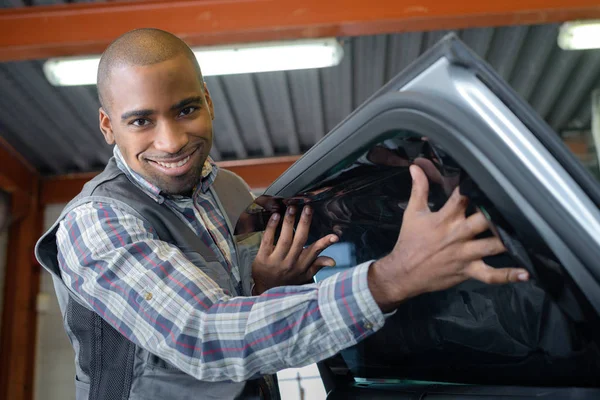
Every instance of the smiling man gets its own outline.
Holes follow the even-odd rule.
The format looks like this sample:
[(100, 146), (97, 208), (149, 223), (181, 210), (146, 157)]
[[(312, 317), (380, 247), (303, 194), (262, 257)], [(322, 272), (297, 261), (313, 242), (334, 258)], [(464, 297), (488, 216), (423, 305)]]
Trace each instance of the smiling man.
[[(102, 56), (98, 72), (98, 91), (102, 107), (100, 111), (100, 127), (108, 144), (118, 143), (123, 159), (129, 167), (167, 194), (189, 194), (201, 178), (202, 167), (207, 158), (212, 145), (212, 121), (214, 113), (212, 101), (204, 83), (201, 71), (191, 50), (177, 38), (149, 30), (140, 30), (122, 38), (111, 45)], [(159, 36), (164, 39), (156, 40)]]
[[(505, 283), (528, 279), (526, 271), (515, 269), (496, 270), (485, 265), (480, 258), (505, 251), (499, 239), (474, 239), (488, 227), (482, 214), (465, 217), (467, 201), (456, 191), (442, 210), (434, 213), (427, 208), (428, 181), (422, 170), (413, 166), (413, 191), (396, 247), (387, 257), (357, 266), (346, 273), (335, 275), (317, 284), (306, 284), (318, 270), (334, 261), (317, 255), (338, 238), (331, 234), (305, 248), (312, 214), (311, 209), (288, 208), (285, 216), (272, 215), (255, 260), (249, 266), (239, 262), (232, 229), (239, 214), (252, 200), (247, 185), (237, 176), (216, 166), (208, 156), (212, 145), (215, 111), (199, 66), (191, 50), (179, 38), (157, 29), (140, 29), (123, 35), (110, 45), (102, 56), (97, 77), (101, 108), (99, 114), (100, 128), (108, 144), (117, 144), (104, 172), (88, 183), (36, 245), (36, 257), (52, 273), (67, 332), (75, 350), (77, 399), (189, 399), (280, 398), (272, 374), (285, 368), (307, 365), (331, 356), (365, 338), (383, 326), (386, 312), (392, 312), (401, 302), (425, 292), (441, 290), (471, 278), (491, 283)], [(274, 244), (275, 230), (281, 225), (280, 239)], [(295, 229), (295, 213), (302, 213)]]

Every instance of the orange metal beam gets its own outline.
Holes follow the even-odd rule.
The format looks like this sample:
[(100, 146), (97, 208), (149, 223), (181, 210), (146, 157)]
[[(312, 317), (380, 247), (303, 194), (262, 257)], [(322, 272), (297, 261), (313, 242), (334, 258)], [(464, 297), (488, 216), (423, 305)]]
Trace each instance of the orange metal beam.
[[(220, 167), (227, 169), (241, 176), (248, 184), (253, 189), (259, 189), (266, 188), (299, 158), (299, 156), (287, 156), (285, 157), (279, 157), (233, 161), (216, 162)], [(48, 178), (42, 181), (41, 186), (40, 203), (44, 206), (51, 204), (55, 204), (66, 203), (79, 193), (85, 183), (94, 177), (97, 173), (67, 175)]]
[(375, 0), (350, 3), (346, 0), (189, 0), (161, 0), (99, 3), (89, 3), (6, 9), (0, 10), (0, 61), (99, 53), (117, 36), (132, 29), (142, 27), (155, 27), (175, 33), (193, 46), (332, 36), (351, 36), (394, 32), (524, 24), (538, 24), (577, 19), (600, 18), (600, 3), (596, 0), (511, 0), (497, 1), (463, 0), (456, 2), (441, 0)]

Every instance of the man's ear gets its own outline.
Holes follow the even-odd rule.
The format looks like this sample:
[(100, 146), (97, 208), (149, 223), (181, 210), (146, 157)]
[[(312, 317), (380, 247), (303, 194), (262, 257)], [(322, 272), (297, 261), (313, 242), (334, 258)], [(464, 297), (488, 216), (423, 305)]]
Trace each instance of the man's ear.
[(204, 90), (205, 96), (210, 114), (211, 115), (211, 119), (214, 120), (215, 115), (214, 112), (214, 108), (211, 96), (206, 84), (206, 82), (204, 82)]
[(113, 145), (115, 142), (114, 134), (112, 128), (110, 118), (107, 112), (101, 107), (99, 110), (99, 127), (102, 132), (106, 142), (110, 145)]

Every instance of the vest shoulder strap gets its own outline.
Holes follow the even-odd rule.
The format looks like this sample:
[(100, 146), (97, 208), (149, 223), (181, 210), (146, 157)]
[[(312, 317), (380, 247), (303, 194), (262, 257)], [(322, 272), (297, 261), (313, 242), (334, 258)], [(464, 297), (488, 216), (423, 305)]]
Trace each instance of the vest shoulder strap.
[(234, 173), (228, 170), (220, 168), (213, 184), (213, 188), (217, 195), (219, 201), (230, 223), (230, 230), (233, 236), (234, 230), (240, 216), (254, 200), (249, 187), (241, 177)]

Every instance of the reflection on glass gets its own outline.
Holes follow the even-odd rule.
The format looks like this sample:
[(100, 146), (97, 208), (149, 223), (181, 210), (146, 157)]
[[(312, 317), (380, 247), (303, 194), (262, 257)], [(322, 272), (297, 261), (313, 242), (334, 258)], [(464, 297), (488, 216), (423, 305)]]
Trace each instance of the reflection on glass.
[(336, 243), (325, 250), (319, 255), (333, 258), (336, 262), (336, 266), (334, 267), (325, 268), (318, 272), (315, 278), (315, 281), (319, 282), (329, 277), (346, 269), (356, 266), (356, 251), (354, 243), (350, 242), (342, 242), (340, 243)]
[(329, 360), (358, 378), (412, 379), (469, 383), (544, 385), (598, 385), (600, 370), (600, 351), (586, 324), (586, 304), (558, 261), (536, 234), (516, 232), (497, 211), (493, 204), (445, 150), (424, 137), (410, 132), (398, 132), (341, 162), (295, 196), (288, 198), (261, 197), (241, 218), (237, 231), (241, 238), (262, 231), (271, 213), (284, 211), (287, 206), (311, 204), (314, 213), (309, 242), (333, 232), (340, 236), (340, 243), (330, 249), (328, 255), (337, 261), (338, 267), (318, 273), (317, 280), (360, 263), (379, 258), (388, 253), (396, 242), (411, 190), (410, 164), (417, 164), (424, 170), (430, 181), (429, 205), (432, 210), (440, 209), (456, 187), (471, 200), (467, 215), (479, 209), (488, 217), (493, 232), (501, 237), (509, 250), (508, 254), (485, 259), (488, 264), (498, 267), (519, 264), (544, 280), (545, 287), (537, 281), (503, 286), (492, 286), (470, 281), (446, 291), (421, 296), (403, 304), (382, 330), (356, 346), (341, 353), (342, 358)]

